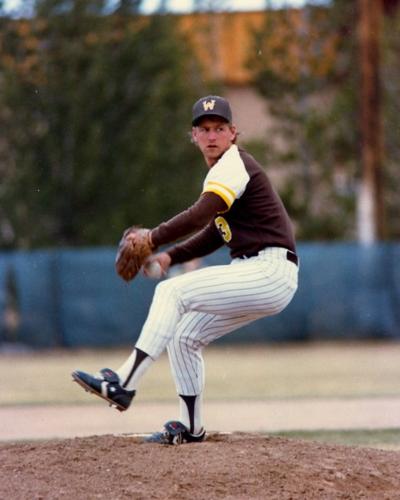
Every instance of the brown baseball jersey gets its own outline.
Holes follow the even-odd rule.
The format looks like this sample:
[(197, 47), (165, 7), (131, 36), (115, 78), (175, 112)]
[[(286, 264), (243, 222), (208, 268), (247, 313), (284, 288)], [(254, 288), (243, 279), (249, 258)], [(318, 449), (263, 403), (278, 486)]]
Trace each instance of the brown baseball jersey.
[(195, 232), (194, 236), (176, 245), (168, 251), (174, 264), (209, 254), (224, 244), (228, 245), (232, 258), (253, 256), (266, 247), (282, 247), (294, 252), (296, 251), (292, 225), (286, 210), (279, 196), (273, 188), (266, 173), (254, 158), (236, 145), (232, 145), (210, 169), (204, 182), (202, 195), (194, 205), (169, 221), (162, 224), (152, 231), (153, 242), (158, 246)]

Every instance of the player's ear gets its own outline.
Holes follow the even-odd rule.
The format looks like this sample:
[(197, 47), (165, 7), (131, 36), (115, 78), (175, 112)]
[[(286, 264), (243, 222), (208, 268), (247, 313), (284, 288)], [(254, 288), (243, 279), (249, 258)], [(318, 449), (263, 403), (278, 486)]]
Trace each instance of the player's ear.
[(197, 144), (197, 129), (196, 127), (192, 127), (191, 135), (191, 139), (194, 144)]
[(231, 125), (230, 127), (231, 135), (232, 133), (231, 137), (231, 141), (234, 141), (236, 139), (237, 133), (237, 129), (235, 125)]

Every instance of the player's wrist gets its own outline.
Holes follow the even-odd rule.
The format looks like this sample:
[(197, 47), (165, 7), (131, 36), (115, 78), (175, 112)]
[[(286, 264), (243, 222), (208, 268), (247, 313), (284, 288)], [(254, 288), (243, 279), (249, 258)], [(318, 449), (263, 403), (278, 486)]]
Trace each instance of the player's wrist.
[(149, 245), (153, 252), (157, 250), (159, 246), (155, 241), (154, 233), (154, 229), (150, 229), (148, 235), (148, 239)]
[(152, 234), (152, 230), (150, 229), (148, 233), (148, 237), (149, 245), (152, 250), (155, 248), (153, 241)]
[(159, 236), (159, 231), (158, 227), (156, 227), (150, 230), (149, 239), (150, 244), (151, 244), (153, 249), (156, 250), (160, 245), (161, 244)]
[(165, 251), (165, 253), (169, 256), (170, 261), (169, 265), (172, 266), (175, 264), (176, 264), (176, 252), (175, 248), (177, 247), (172, 247)]

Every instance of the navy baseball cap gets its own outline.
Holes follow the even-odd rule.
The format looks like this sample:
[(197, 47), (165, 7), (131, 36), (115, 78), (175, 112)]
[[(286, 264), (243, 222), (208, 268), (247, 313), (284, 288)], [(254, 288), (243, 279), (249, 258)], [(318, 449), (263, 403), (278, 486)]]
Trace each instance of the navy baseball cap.
[(200, 98), (193, 106), (192, 111), (192, 125), (196, 127), (200, 120), (200, 119), (206, 116), (217, 116), (225, 120), (226, 122), (231, 123), (232, 121), (232, 114), (230, 106), (227, 100), (219, 96), (210, 95), (205, 97)]

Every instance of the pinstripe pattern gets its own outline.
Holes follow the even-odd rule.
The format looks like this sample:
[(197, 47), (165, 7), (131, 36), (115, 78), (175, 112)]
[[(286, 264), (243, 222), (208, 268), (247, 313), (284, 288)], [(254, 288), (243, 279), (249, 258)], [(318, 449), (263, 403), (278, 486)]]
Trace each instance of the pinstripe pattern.
[(178, 394), (189, 395), (201, 394), (204, 384), (204, 367), (201, 351), (204, 346), (216, 339), (242, 326), (259, 318), (276, 314), (283, 310), (291, 300), (297, 288), (297, 267), (286, 259), (286, 250), (281, 248), (268, 248), (256, 256), (244, 260), (234, 259), (230, 265), (208, 267), (163, 281), (157, 287), (149, 313), (136, 346), (155, 359), (167, 348)]

